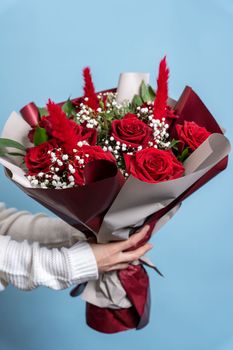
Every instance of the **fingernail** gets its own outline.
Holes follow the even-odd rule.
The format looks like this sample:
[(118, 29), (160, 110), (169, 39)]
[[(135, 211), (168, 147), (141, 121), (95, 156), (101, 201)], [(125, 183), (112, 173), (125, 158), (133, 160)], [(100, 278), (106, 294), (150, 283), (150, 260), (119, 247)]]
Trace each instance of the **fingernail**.
[(140, 230), (140, 232), (143, 231), (147, 231), (149, 229), (149, 225), (147, 225), (143, 226)]
[(146, 225), (141, 228), (137, 230), (136, 234), (143, 234), (141, 233), (146, 234), (147, 233), (150, 227), (149, 225)]
[(148, 231), (150, 227), (149, 225), (145, 225), (143, 228), (144, 233), (145, 232), (149, 232)]

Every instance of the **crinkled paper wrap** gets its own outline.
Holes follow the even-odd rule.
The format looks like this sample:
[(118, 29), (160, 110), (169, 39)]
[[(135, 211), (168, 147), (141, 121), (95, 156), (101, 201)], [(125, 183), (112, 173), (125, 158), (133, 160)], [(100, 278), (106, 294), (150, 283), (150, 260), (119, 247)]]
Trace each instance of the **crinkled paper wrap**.
[[(230, 144), (227, 138), (223, 135), (219, 133), (214, 133), (197, 149), (191, 154), (184, 164), (185, 170), (185, 176), (174, 180), (153, 184), (143, 182), (135, 178), (131, 175), (122, 187), (105, 215), (101, 225), (99, 231), (95, 232), (98, 243), (103, 243), (120, 240), (128, 238), (133, 228), (141, 226), (149, 216), (168, 206), (212, 168), (227, 156), (230, 151)], [(97, 306), (115, 309), (122, 308), (128, 308), (132, 305), (123, 288), (116, 272), (110, 272), (112, 273), (102, 274), (97, 281), (89, 281), (82, 294), (82, 298), (88, 302)], [(118, 101), (124, 101), (125, 99), (132, 98), (134, 94), (138, 92), (142, 79), (149, 83), (149, 74), (126, 73), (121, 75), (119, 80), (118, 95)], [(2, 137), (10, 138), (20, 142), (28, 147), (27, 134), (30, 128), (28, 124), (22, 119), (18, 113), (13, 112), (9, 118), (3, 131)], [(13, 181), (25, 188), (30, 188), (31, 184), (26, 178), (23, 171), (13, 159), (0, 158), (0, 163), (11, 172)], [(159, 220), (156, 224), (154, 232), (157, 232), (161, 225), (171, 218), (181, 205), (177, 205)], [(174, 100), (170, 100), (170, 104), (174, 105)]]

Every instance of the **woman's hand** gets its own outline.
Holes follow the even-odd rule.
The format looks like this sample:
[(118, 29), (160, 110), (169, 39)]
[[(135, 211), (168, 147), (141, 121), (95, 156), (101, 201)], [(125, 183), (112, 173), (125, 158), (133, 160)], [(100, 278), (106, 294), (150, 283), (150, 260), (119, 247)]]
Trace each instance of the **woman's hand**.
[(128, 251), (125, 250), (131, 249), (139, 243), (146, 235), (149, 229), (149, 225), (145, 225), (139, 232), (132, 235), (128, 240), (124, 241), (117, 242), (104, 244), (97, 244), (91, 243), (90, 245), (93, 250), (97, 262), (98, 268), (100, 273), (115, 270), (119, 270), (127, 268), (129, 264), (135, 260), (137, 260), (153, 247), (149, 242), (140, 247), (134, 250)]

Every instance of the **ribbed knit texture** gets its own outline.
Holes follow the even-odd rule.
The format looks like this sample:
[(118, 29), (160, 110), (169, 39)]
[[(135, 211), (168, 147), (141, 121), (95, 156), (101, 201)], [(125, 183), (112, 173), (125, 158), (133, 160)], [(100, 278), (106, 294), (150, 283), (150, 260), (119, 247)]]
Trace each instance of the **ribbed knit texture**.
[(95, 257), (91, 248), (87, 242), (85, 242), (83, 234), (59, 219), (50, 218), (42, 214), (33, 215), (27, 212), (18, 212), (14, 209), (6, 209), (4, 205), (0, 202), (0, 290), (4, 290), (9, 283), (22, 290), (30, 290), (42, 285), (57, 290), (67, 288), (74, 284), (98, 278), (98, 270)]

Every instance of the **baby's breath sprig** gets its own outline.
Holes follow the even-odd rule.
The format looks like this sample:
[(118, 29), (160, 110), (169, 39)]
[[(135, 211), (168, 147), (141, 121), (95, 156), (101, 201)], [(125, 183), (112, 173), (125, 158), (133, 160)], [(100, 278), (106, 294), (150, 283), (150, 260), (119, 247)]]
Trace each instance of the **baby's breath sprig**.
[(76, 122), (89, 128), (95, 127), (98, 132), (98, 143), (101, 147), (104, 145), (103, 141), (108, 138), (110, 132), (111, 126), (112, 121), (114, 120), (123, 118), (126, 114), (132, 112), (131, 105), (128, 101), (121, 104), (117, 103), (116, 99), (117, 95), (115, 92), (111, 92), (98, 93), (97, 97), (99, 101), (99, 106), (96, 111), (90, 108), (85, 102), (88, 102), (88, 97), (84, 98), (84, 101), (80, 104), (79, 109), (76, 115)]
[[(104, 140), (103, 141), (104, 145), (103, 146), (103, 150), (107, 152), (111, 152), (114, 156), (118, 167), (126, 179), (130, 175), (127, 173), (124, 158), (124, 154), (128, 154), (132, 155), (139, 149), (134, 147), (130, 145), (125, 144), (124, 142), (120, 142), (119, 140), (115, 140), (114, 136), (110, 136), (110, 137)], [(140, 150), (140, 145), (139, 148)]]
[[(90, 107), (88, 105), (82, 102), (79, 106), (79, 109), (76, 114), (75, 120), (78, 124), (82, 125), (84, 123), (87, 128), (91, 128), (98, 127), (98, 120), (96, 116), (96, 111), (95, 111)], [(84, 100), (85, 103), (86, 100), (86, 102), (88, 101), (88, 97), (87, 96)]]

